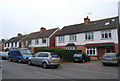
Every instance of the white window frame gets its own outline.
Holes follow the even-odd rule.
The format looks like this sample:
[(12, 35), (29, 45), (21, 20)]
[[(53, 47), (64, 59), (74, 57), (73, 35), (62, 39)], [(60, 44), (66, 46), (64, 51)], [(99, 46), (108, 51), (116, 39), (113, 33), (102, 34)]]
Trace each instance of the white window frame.
[(39, 44), (39, 39), (35, 39), (35, 44)]
[(96, 56), (97, 54), (97, 48), (95, 47), (86, 47), (86, 54), (88, 54), (90, 56)]
[[(42, 41), (43, 44), (47, 43), (47, 39), (46, 38), (42, 38)], [(44, 41), (45, 39), (45, 42), (43, 42)]]
[(59, 36), (58, 38), (58, 42), (64, 42), (64, 36)]
[(75, 50), (75, 46), (67, 46), (67, 49), (70, 50)]
[(85, 35), (85, 40), (93, 40), (94, 38), (94, 33), (92, 32), (86, 32)]
[(101, 33), (101, 38), (104, 39), (112, 38), (112, 35), (111, 30), (102, 30)]
[(77, 39), (77, 35), (75, 34), (73, 35), (69, 35), (69, 40), (72, 41), (76, 41)]

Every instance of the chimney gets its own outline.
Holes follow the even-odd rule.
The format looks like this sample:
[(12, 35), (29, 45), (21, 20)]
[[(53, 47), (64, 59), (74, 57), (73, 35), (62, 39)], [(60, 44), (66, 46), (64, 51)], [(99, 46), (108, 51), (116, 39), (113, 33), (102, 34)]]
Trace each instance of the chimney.
[(47, 29), (43, 27), (41, 27), (40, 30), (41, 33), (45, 31)]
[(21, 37), (22, 35), (23, 34), (19, 33), (18, 32), (17, 37)]
[(90, 20), (87, 15), (87, 18), (84, 18), (84, 24), (88, 24), (90, 21)]

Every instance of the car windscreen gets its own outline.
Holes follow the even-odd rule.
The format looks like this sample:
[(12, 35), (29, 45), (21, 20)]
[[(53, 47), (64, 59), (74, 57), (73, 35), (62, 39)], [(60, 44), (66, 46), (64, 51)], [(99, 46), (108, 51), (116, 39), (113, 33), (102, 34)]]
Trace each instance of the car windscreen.
[(82, 57), (82, 54), (75, 54), (74, 57)]
[(20, 50), (21, 54), (27, 55), (31, 55), (31, 52), (27, 49), (22, 49)]
[(55, 53), (51, 53), (52, 58), (59, 58), (59, 56)]
[(105, 54), (104, 57), (115, 57), (115, 54)]

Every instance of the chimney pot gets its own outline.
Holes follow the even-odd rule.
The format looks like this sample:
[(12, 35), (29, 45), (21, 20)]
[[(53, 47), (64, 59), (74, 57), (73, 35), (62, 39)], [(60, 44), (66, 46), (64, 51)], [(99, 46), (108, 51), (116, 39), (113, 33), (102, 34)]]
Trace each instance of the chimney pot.
[(18, 38), (19, 37), (23, 35), (20, 33), (17, 34)]
[(41, 27), (40, 30), (41, 33), (45, 31), (47, 29), (43, 27)]
[(90, 18), (89, 20), (88, 15), (85, 19), (84, 17), (84, 24), (88, 24), (90, 22)]

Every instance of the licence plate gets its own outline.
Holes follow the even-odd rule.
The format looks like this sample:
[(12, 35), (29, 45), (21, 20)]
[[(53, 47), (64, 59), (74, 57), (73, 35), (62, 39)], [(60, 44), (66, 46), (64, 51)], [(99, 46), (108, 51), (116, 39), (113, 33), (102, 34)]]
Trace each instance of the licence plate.
[(110, 58), (106, 58), (106, 60), (112, 61), (112, 59)]
[(58, 61), (58, 59), (53, 60), (56, 61)]
[(75, 59), (75, 61), (78, 61), (78, 59)]

